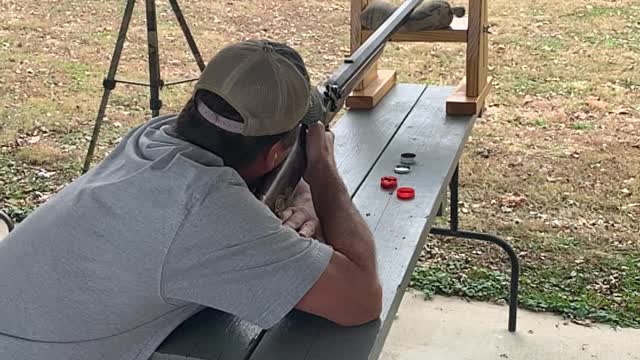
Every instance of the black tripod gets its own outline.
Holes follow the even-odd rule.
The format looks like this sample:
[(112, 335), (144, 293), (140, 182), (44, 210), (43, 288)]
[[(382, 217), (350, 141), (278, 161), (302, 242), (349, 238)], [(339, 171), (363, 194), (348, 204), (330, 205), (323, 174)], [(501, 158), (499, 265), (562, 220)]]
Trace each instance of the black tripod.
[[(92, 136), (82, 172), (88, 171), (92, 160), (111, 91), (115, 88), (117, 83), (146, 86), (150, 87), (150, 107), (153, 117), (158, 116), (162, 105), (159, 94), (163, 87), (194, 81), (198, 79), (191, 79), (172, 82), (165, 84), (160, 75), (157, 28), (156, 5), (155, 0), (145, 0), (146, 9), (148, 46), (149, 84), (115, 79), (117, 70), (136, 0), (127, 0), (123, 18), (107, 77), (103, 81), (104, 92), (94, 127)], [(182, 30), (197, 64), (201, 72), (206, 67), (180, 8), (176, 0), (168, 0)]]

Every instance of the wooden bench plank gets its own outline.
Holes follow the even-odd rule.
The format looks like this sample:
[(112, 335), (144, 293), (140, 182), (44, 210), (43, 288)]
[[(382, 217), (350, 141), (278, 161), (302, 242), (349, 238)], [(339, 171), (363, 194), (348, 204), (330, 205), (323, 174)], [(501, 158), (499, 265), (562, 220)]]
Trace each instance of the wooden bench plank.
[(335, 135), (335, 157), (339, 171), (351, 195), (355, 193), (356, 189), (361, 185), (373, 164), (380, 155), (425, 90), (427, 86), (414, 84), (398, 84), (391, 90), (375, 108), (368, 110), (349, 110), (332, 129)]
[[(375, 223), (367, 222), (373, 227), (377, 245), (379, 270), (383, 281), (383, 301), (382, 328), (372, 352), (374, 358), (378, 356), (410, 279), (415, 265), (438, 212), (442, 194), (448, 185), (454, 172), (474, 123), (476, 116), (454, 117), (447, 116), (445, 110), (446, 97), (453, 91), (453, 87), (430, 87), (421, 98), (418, 104), (373, 170), (365, 183), (356, 196), (356, 205), (362, 204), (374, 218), (375, 209), (383, 209), (383, 213)], [(403, 152), (412, 152), (418, 154), (412, 173), (399, 177), (399, 186), (410, 186), (416, 190), (416, 198), (408, 202), (396, 199), (395, 195), (384, 194), (379, 187), (378, 179), (389, 173)]]
[[(360, 327), (345, 328), (337, 326), (321, 318), (295, 311), (275, 327), (267, 332), (250, 360), (280, 359), (374, 359), (378, 357), (417, 260), (437, 212), (440, 195), (449, 182), (473, 125), (476, 116), (448, 117), (445, 112), (446, 97), (454, 90), (450, 87), (427, 88), (409, 116), (377, 162), (355, 195), (354, 202), (364, 216), (375, 235), (378, 260), (383, 286), (383, 313), (379, 320)], [(405, 202), (379, 187), (380, 176), (392, 174), (394, 166), (398, 163), (400, 154), (408, 151), (418, 153), (417, 162), (410, 174), (399, 177), (400, 186), (414, 186), (417, 194), (415, 199)]]
[[(425, 90), (426, 85), (400, 84), (392, 89), (374, 109), (363, 111), (348, 111), (331, 130), (336, 134), (335, 151), (338, 168), (347, 185), (349, 191), (352, 196), (364, 180), (371, 168)], [(163, 343), (150, 360), (177, 360), (242, 359), (252, 350), (260, 337), (261, 329), (226, 314), (210, 309), (198, 313), (175, 330)]]

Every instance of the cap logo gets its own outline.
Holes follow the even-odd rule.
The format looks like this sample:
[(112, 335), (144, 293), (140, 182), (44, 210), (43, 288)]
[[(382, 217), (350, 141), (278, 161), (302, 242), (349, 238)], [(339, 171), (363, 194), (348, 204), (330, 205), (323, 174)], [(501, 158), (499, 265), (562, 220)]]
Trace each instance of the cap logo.
[(200, 115), (204, 117), (207, 121), (213, 124), (222, 129), (232, 133), (241, 134), (243, 133), (243, 126), (244, 124), (224, 117), (218, 114), (212, 110), (202, 101), (198, 101), (198, 105), (197, 108)]

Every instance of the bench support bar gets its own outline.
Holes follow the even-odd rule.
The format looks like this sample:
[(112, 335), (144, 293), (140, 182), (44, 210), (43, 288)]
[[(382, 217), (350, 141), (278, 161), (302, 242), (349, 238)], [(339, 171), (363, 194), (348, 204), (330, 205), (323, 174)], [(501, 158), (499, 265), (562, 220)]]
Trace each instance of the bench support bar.
[(450, 228), (432, 228), (430, 232), (435, 235), (477, 240), (490, 242), (499, 246), (506, 252), (509, 257), (511, 265), (511, 280), (510, 285), (509, 308), (508, 329), (511, 333), (516, 331), (516, 325), (518, 302), (518, 291), (520, 268), (519, 258), (511, 245), (504, 240), (491, 234), (463, 231), (458, 230), (459, 223), (458, 218), (458, 188), (459, 182), (458, 169), (457, 167), (451, 179), (450, 188), (451, 193), (450, 210)]

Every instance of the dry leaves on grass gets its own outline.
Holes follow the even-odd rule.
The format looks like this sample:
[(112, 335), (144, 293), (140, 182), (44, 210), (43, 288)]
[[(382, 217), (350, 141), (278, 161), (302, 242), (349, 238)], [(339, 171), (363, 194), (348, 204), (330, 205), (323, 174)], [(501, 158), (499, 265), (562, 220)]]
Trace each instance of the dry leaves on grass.
[(506, 206), (512, 208), (517, 208), (521, 207), (526, 203), (527, 199), (525, 195), (517, 193), (513, 193), (511, 194), (504, 195), (500, 198), (500, 202), (502, 206)]
[(500, 208), (501, 212), (506, 213), (514, 212), (512, 211), (525, 205), (527, 201), (527, 199), (525, 195), (517, 193), (511, 193), (506, 195), (501, 196), (499, 202), (501, 206)]
[(606, 111), (609, 105), (607, 102), (603, 101), (598, 97), (590, 96), (591, 97), (587, 98), (586, 103), (589, 107), (590, 108), (594, 110)]
[(579, 111), (575, 112), (570, 115), (570, 119), (576, 121), (574, 120), (579, 120), (581, 121), (594, 118), (596, 117), (596, 115), (592, 113), (587, 113), (582, 111)]

